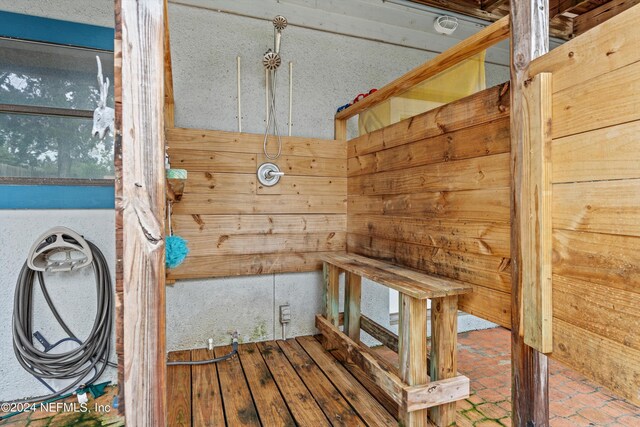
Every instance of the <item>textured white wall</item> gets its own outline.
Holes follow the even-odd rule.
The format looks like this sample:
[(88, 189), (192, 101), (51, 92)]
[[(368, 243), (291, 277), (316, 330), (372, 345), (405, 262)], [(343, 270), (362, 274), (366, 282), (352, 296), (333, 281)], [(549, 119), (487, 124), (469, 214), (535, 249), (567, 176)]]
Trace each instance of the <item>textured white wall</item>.
[[(235, 57), (242, 56), (243, 131), (262, 132), (264, 124), (264, 73), (260, 62), (262, 54), (272, 43), (273, 31), (270, 22), (185, 5), (169, 4), (177, 126), (229, 130), (237, 130)], [(331, 138), (333, 134), (333, 115), (337, 107), (349, 101), (358, 93), (381, 86), (435, 55), (426, 51), (303, 28), (291, 25), (284, 31), (282, 45), (283, 66), (278, 78), (278, 121), (281, 129), (286, 129), (288, 97), (288, 61), (294, 61), (294, 96), (293, 135)], [(290, 336), (314, 333), (313, 315), (321, 309), (321, 278), (319, 273), (299, 273), (205, 280), (181, 281), (167, 289), (167, 342), (169, 350), (204, 346), (210, 336), (218, 343), (228, 343), (228, 332), (238, 329), (244, 341), (279, 337), (278, 306), (287, 302), (292, 306), (292, 322), (288, 331)], [(54, 225), (68, 225), (100, 245), (114, 269), (113, 211), (61, 211), (0, 211), (0, 226), (5, 244), (0, 245), (0, 270), (2, 298), (0, 302), (0, 400), (36, 395), (46, 391), (17, 365), (11, 346), (12, 295), (16, 278), (30, 244), (37, 235)], [(113, 26), (113, 2), (109, 0), (20, 0), (0, 0), (0, 10), (29, 14), (105, 26)], [(84, 273), (79, 273), (52, 292), (70, 326), (82, 333), (91, 310), (93, 279)], [(387, 289), (366, 281), (363, 290), (363, 312), (383, 324), (388, 324), (389, 302)], [(492, 85), (508, 80), (508, 68), (487, 64), (487, 84)], [(425, 33), (424, 47), (452, 42)], [(57, 332), (44, 324), (42, 329), (52, 334)], [(280, 13), (275, 2), (273, 15)]]
[[(0, 232), (2, 236), (0, 247), (0, 311), (0, 401), (32, 396), (47, 394), (48, 390), (34, 378), (22, 369), (15, 357), (12, 344), (12, 330), (13, 298), (17, 279), (21, 268), (26, 259), (32, 243), (43, 233), (55, 226), (66, 226), (77, 232), (97, 245), (102, 251), (109, 264), (112, 280), (115, 281), (115, 219), (113, 210), (0, 210)], [(81, 339), (87, 336), (92, 327), (96, 311), (96, 287), (93, 272), (89, 267), (72, 273), (46, 273), (45, 280), (51, 297), (61, 316), (73, 332)], [(51, 344), (68, 336), (58, 325), (46, 304), (36, 281), (34, 296), (34, 331), (40, 331)], [(108, 367), (102, 379), (115, 382), (117, 378), (115, 369)], [(115, 361), (115, 349), (111, 359)]]
[[(50, 392), (34, 378), (25, 372), (16, 360), (12, 347), (11, 318), (13, 311), (13, 298), (16, 280), (33, 241), (42, 233), (55, 226), (66, 226), (76, 231), (99, 246), (106, 256), (114, 281), (115, 259), (114, 210), (0, 210), (0, 232), (3, 237), (0, 246), (0, 318), (0, 401), (46, 394)], [(52, 298), (61, 315), (72, 330), (81, 338), (89, 333), (95, 313), (95, 283), (92, 271), (86, 269), (72, 274), (49, 276), (48, 287)], [(113, 2), (109, 0), (92, 0), (79, 2), (75, 0), (0, 0), (0, 10), (111, 27), (113, 26)], [(34, 326), (52, 343), (66, 336), (51, 316), (38, 288), (34, 297), (36, 301)], [(107, 368), (102, 380), (117, 382), (117, 375), (115, 369)], [(111, 359), (115, 361), (115, 351)]]

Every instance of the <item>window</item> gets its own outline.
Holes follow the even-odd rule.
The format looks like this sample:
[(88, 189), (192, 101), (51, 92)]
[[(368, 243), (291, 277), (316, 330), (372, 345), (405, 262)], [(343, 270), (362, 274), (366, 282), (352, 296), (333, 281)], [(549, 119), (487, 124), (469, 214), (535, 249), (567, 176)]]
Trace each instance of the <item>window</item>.
[[(0, 208), (54, 208), (113, 207), (113, 136), (108, 135), (102, 140), (92, 135), (93, 111), (97, 106), (100, 95), (97, 73), (96, 55), (101, 59), (103, 76), (110, 81), (107, 106), (113, 108), (113, 29), (16, 14), (0, 12), (0, 121), (0, 196)], [(50, 202), (42, 195), (50, 194)]]

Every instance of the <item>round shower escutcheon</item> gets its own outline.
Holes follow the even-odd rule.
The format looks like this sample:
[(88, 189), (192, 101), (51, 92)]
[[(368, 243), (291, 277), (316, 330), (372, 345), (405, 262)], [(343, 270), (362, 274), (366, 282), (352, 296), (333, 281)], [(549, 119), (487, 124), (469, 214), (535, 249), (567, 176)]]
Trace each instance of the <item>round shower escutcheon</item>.
[(260, 165), (257, 172), (257, 176), (260, 183), (265, 186), (270, 187), (275, 185), (280, 181), (280, 177), (284, 175), (284, 172), (281, 172), (279, 168), (276, 164), (268, 162)]

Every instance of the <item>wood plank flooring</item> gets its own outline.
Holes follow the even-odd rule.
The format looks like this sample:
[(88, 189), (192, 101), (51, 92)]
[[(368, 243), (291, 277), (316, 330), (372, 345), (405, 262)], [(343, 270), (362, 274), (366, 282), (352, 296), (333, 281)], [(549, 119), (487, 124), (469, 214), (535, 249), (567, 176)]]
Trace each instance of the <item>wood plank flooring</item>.
[[(397, 425), (396, 419), (367, 390), (353, 375), (351, 369), (342, 364), (313, 337), (307, 336), (294, 339), (242, 344), (237, 357), (217, 364), (168, 367), (168, 425), (181, 427), (224, 426), (389, 426)], [(231, 351), (231, 346), (222, 346), (210, 351), (202, 349), (169, 353), (170, 360), (202, 360), (220, 356)]]

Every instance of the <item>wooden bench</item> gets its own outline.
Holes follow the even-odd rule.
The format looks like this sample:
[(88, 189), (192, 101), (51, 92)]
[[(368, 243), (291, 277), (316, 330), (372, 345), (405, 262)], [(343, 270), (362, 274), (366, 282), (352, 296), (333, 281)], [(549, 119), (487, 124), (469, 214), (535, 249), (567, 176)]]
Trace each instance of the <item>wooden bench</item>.
[[(469, 379), (457, 373), (457, 309), (458, 295), (472, 292), (472, 287), (467, 283), (424, 273), (350, 253), (332, 253), (324, 256), (325, 309), (324, 316), (316, 316), (316, 325), (322, 334), (325, 347), (329, 350), (336, 350), (366, 373), (376, 386), (398, 404), (400, 422), (405, 426), (423, 426), (428, 425), (447, 426), (455, 422), (456, 410), (455, 401), (469, 397)], [(360, 309), (362, 276), (400, 292), (399, 336), (361, 315)], [(391, 368), (365, 345), (360, 342), (361, 329), (399, 353), (399, 369)], [(344, 315), (339, 310), (339, 274), (345, 272), (345, 286)], [(427, 348), (427, 299), (432, 300), (431, 313), (431, 350), (429, 356)], [(339, 328), (342, 318), (344, 326), (342, 332)]]

